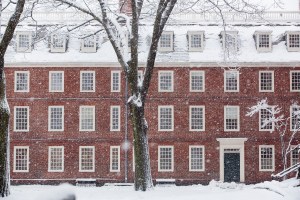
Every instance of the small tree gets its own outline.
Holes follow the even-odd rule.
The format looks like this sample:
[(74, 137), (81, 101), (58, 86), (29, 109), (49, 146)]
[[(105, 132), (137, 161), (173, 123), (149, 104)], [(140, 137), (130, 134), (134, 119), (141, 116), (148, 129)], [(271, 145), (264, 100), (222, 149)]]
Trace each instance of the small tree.
[[(278, 105), (274, 106), (268, 105), (267, 99), (263, 99), (257, 103), (257, 105), (250, 107), (246, 115), (251, 117), (255, 114), (260, 112), (260, 111), (264, 110), (266, 114), (260, 122), (262, 127), (266, 127), (268, 125), (272, 124), (277, 132), (278, 132), (281, 146), (281, 150), (282, 162), (284, 169), (284, 171), (287, 167), (287, 159), (291, 152), (300, 148), (300, 143), (292, 147), (292, 142), (294, 142), (296, 138), (299, 134), (300, 128), (300, 106), (295, 103), (291, 106), (297, 109), (292, 109), (291, 117), (287, 117), (282, 114), (282, 109)], [(289, 125), (290, 123), (292, 132), (289, 135), (288, 131)]]

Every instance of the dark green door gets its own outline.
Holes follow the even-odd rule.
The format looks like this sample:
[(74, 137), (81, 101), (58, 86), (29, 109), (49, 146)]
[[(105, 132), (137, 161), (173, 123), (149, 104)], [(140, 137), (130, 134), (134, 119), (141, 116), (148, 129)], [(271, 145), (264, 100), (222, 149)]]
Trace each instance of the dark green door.
[(240, 153), (224, 153), (224, 181), (227, 182), (240, 182)]

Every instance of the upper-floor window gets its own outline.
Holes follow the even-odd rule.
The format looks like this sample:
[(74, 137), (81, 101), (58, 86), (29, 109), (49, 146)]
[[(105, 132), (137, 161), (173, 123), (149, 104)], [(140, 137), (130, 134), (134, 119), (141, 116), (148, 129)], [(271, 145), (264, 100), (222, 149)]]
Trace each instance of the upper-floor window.
[(80, 128), (79, 126), (80, 131), (95, 131), (95, 106), (80, 106), (80, 111), (79, 115), (80, 121)]
[(300, 147), (296, 148), (296, 146), (292, 146), (291, 148), (295, 149), (291, 151), (291, 166), (292, 166), (300, 162), (299, 158), (300, 154), (299, 156), (300, 152)]
[(300, 51), (300, 34), (299, 30), (298, 32), (293, 32), (291, 31), (286, 33), (287, 37), (286, 39), (287, 41), (287, 50), (290, 51)]
[(204, 32), (202, 31), (189, 31), (188, 34), (188, 38), (189, 38), (188, 42), (189, 46), (189, 51), (203, 51), (204, 45)]
[(298, 131), (300, 128), (300, 106), (296, 105), (294, 105), (290, 107), (290, 130), (293, 131)]
[(95, 71), (81, 71), (80, 74), (80, 92), (95, 92)]
[(204, 146), (189, 146), (189, 171), (204, 171), (205, 156), (204, 155)]
[(174, 85), (173, 78), (173, 71), (159, 71), (159, 89), (158, 87), (159, 92), (173, 92), (174, 88), (173, 90), (173, 83)]
[(164, 52), (173, 51), (173, 34), (175, 34), (171, 31), (164, 31), (161, 35), (158, 45), (158, 51)]
[(110, 130), (113, 131), (120, 131), (120, 106), (111, 106), (110, 113)]
[(121, 79), (121, 75), (120, 71), (112, 71), (111, 74), (111, 92), (120, 92)]
[(62, 146), (49, 146), (48, 153), (48, 171), (51, 172), (63, 172), (64, 170), (64, 147)]
[(31, 52), (32, 36), (32, 32), (29, 32), (26, 31), (22, 32), (17, 32), (17, 36), (16, 34), (17, 40), (17, 52)]
[(237, 52), (238, 48), (238, 32), (236, 31), (223, 31), (221, 32), (222, 36), (222, 40), (223, 48), (227, 54), (235, 54)]
[(80, 146), (79, 159), (79, 171), (82, 172), (94, 172), (95, 170), (95, 147), (93, 146)]
[(15, 71), (15, 84), (14, 91), (17, 92), (29, 92), (29, 72), (27, 71)]
[(51, 52), (65, 52), (66, 50), (66, 35), (64, 34), (52, 34), (51, 37)]
[(161, 131), (173, 131), (174, 127), (174, 115), (173, 106), (159, 106), (158, 109), (158, 130)]
[(25, 132), (29, 131), (29, 107), (27, 106), (15, 106), (14, 109), (14, 131), (19, 132)]
[(259, 171), (274, 171), (275, 169), (275, 158), (274, 145), (260, 145), (259, 148), (259, 158), (260, 156), (259, 163)]
[(274, 92), (274, 72), (272, 71), (260, 71), (259, 74), (259, 91), (262, 92)]
[(299, 92), (300, 90), (300, 71), (291, 71), (290, 74), (290, 91), (293, 92)]
[(205, 75), (204, 71), (190, 71), (190, 92), (204, 92), (205, 88)]
[(224, 87), (224, 91), (227, 92), (238, 92), (239, 90), (239, 72), (237, 71), (233, 71), (229, 70), (231, 71), (225, 71), (224, 74), (224, 83), (225, 83)]
[(239, 131), (240, 126), (239, 121), (240, 121), (239, 106), (225, 106), (224, 109), (224, 116), (225, 114), (224, 121), (224, 130), (227, 131)]
[(110, 149), (110, 171), (113, 172), (120, 172), (120, 146), (111, 146)]
[(14, 162), (13, 171), (16, 172), (29, 172), (29, 147), (27, 146), (15, 146), (14, 149)]
[(49, 74), (49, 92), (63, 92), (64, 90), (64, 72), (62, 71), (50, 71)]
[(270, 106), (271, 107), (268, 107), (264, 109), (260, 109), (259, 114), (259, 130), (262, 131), (273, 131), (274, 129), (274, 124), (271, 120), (273, 111), (274, 111), (274, 107)]
[(85, 37), (82, 39), (81, 40), (81, 52), (89, 53), (93, 53), (96, 52), (96, 36), (94, 35), (90, 35), (92, 36)]
[(64, 106), (49, 106), (48, 111), (48, 131), (63, 131), (64, 129)]
[(204, 131), (205, 129), (205, 110), (204, 106), (190, 106), (189, 111), (190, 123), (190, 131)]
[(263, 31), (256, 31), (255, 33), (255, 37), (256, 47), (258, 52), (271, 52), (272, 48), (272, 44), (271, 33), (270, 31), (261, 32)]
[(174, 147), (172, 146), (159, 146), (158, 149), (158, 171), (163, 172), (169, 172), (174, 170)]

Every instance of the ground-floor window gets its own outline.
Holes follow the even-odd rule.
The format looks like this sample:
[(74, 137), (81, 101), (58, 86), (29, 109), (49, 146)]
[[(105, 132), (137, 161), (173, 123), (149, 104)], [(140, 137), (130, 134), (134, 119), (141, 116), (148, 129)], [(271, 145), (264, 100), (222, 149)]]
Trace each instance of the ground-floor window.
[(299, 148), (295, 148), (295, 146), (291, 147), (296, 149), (292, 150), (294, 151), (291, 151), (291, 166), (292, 166), (300, 162), (299, 160), (299, 156), (300, 152), (299, 153), (300, 149)]
[(110, 171), (113, 172), (119, 172), (120, 170), (120, 146), (111, 146), (110, 149)]
[(27, 146), (15, 146), (14, 149), (14, 172), (29, 172), (29, 147)]
[(62, 146), (50, 146), (48, 152), (48, 171), (51, 172), (63, 172), (64, 170), (64, 147)]
[(82, 172), (94, 172), (95, 170), (95, 147), (93, 146), (80, 146), (79, 164), (79, 171)]
[(204, 171), (204, 146), (189, 146), (189, 170), (192, 171)]
[(274, 145), (260, 145), (259, 148), (259, 153), (260, 157), (259, 164), (259, 170), (262, 171), (274, 171), (275, 167), (274, 152)]
[(174, 169), (174, 155), (173, 150), (174, 150), (173, 146), (159, 146), (158, 149), (158, 171), (162, 171), (160, 172), (167, 171), (173, 171)]

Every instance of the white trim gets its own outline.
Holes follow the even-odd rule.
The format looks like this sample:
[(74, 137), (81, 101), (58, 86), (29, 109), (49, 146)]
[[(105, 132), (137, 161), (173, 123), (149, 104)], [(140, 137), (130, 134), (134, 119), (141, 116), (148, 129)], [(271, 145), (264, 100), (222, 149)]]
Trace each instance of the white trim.
[[(189, 131), (205, 131), (205, 106), (190, 105), (189, 108)], [(192, 111), (191, 113), (192, 109), (193, 108), (202, 108), (203, 116), (202, 114), (203, 124), (203, 128), (201, 129), (192, 129), (192, 121), (191, 123)]]
[[(158, 106), (158, 131), (174, 131), (174, 106), (172, 105), (166, 105), (162, 106)], [(171, 112), (172, 116), (171, 123), (172, 123), (171, 125), (171, 129), (161, 129), (160, 126), (161, 125), (160, 122), (160, 114), (161, 110), (160, 109), (163, 108), (171, 108)]]
[[(240, 86), (239, 75), (239, 71), (235, 70), (224, 70), (224, 92), (238, 92), (240, 91), (239, 84)], [(227, 84), (227, 75), (228, 73), (232, 73), (232, 72), (236, 73), (237, 85), (237, 89), (235, 90), (227, 90), (226, 86)]]
[[(274, 92), (275, 88), (275, 86), (274, 81), (275, 83), (274, 76), (274, 71), (259, 71), (259, 92)], [(272, 75), (272, 89), (270, 90), (262, 90), (261, 87), (261, 74), (263, 73), (271, 73)]]
[[(173, 172), (174, 170), (174, 146), (169, 146), (165, 145), (167, 146), (158, 146), (158, 172)], [(172, 164), (171, 162), (171, 169), (169, 170), (164, 169), (160, 169), (160, 154), (161, 148), (171, 148), (172, 157), (171, 160)]]
[[(64, 71), (49, 71), (49, 92), (64, 92)], [(62, 75), (62, 90), (52, 90), (51, 85), (52, 87), (52, 74), (56, 74), (54, 73), (61, 73)]]
[[(194, 172), (201, 172), (205, 171), (205, 146), (201, 145), (189, 145), (189, 171)], [(201, 148), (202, 150), (202, 169), (191, 169), (191, 160), (192, 162), (191, 155), (191, 149), (194, 148)]]
[[(29, 106), (14, 106), (14, 132), (29, 132), (29, 125), (30, 125), (29, 123), (30, 119), (29, 110)], [(18, 108), (27, 108), (27, 129), (17, 130), (16, 129), (16, 109)]]
[[(13, 168), (13, 172), (29, 172), (29, 162), (30, 164), (29, 157), (29, 146), (14, 146), (14, 161)], [(18, 149), (26, 149), (27, 151), (27, 170), (16, 170), (16, 150)]]
[[(118, 71), (114, 70), (112, 71), (111, 72), (111, 92), (120, 92), (121, 90), (121, 73), (118, 69)], [(118, 84), (118, 90), (114, 90), (113, 87), (113, 74), (118, 74), (118, 82), (119, 86)]]
[[(95, 146), (79, 146), (79, 172), (95, 172)], [(93, 159), (92, 157), (93, 161), (93, 169), (89, 170), (82, 170), (82, 159), (81, 161), (82, 153), (82, 149), (84, 149), (85, 148), (89, 148), (93, 150)]]
[[(159, 70), (158, 73), (158, 92), (174, 92), (174, 71), (170, 70)], [(161, 73), (170, 73), (171, 77), (171, 88), (172, 89), (168, 90), (161, 89), (161, 75), (162, 77)]]
[[(79, 131), (95, 131), (95, 106), (80, 106), (79, 109)], [(93, 128), (91, 129), (82, 129), (82, 122), (81, 124), (82, 116), (82, 108), (92, 108), (93, 110), (93, 114), (92, 112), (93, 116)]]
[[(30, 72), (28, 71), (15, 71), (14, 74), (14, 92), (29, 92), (30, 90)], [(28, 79), (27, 84), (27, 90), (17, 90), (17, 75), (18, 73), (22, 73), (27, 74)]]
[[(64, 106), (48, 106), (48, 131), (58, 132), (60, 131), (64, 131)], [(51, 129), (51, 108), (62, 108), (62, 129)]]
[[(272, 50), (272, 31), (255, 31), (254, 36), (255, 34), (255, 38), (256, 48), (259, 53), (264, 53), (273, 51)], [(269, 47), (267, 48), (263, 47), (259, 47), (259, 36), (261, 35), (268, 35), (269, 37)]]
[[(188, 36), (188, 48), (190, 52), (202, 52), (204, 48), (204, 31), (189, 31), (187, 32)], [(193, 35), (200, 35), (201, 38), (200, 41), (201, 46), (199, 47), (192, 47), (191, 44), (192, 41), (191, 38)]]
[[(189, 84), (190, 88), (190, 92), (205, 92), (205, 71), (201, 70), (192, 70), (190, 71)], [(192, 87), (192, 74), (194, 73), (198, 73), (202, 74), (201, 77), (202, 75), (203, 83), (202, 88), (204, 89), (200, 90), (193, 90)]]
[(170, 37), (170, 47), (161, 47), (161, 42), (159, 39), (158, 44), (158, 49), (156, 49), (160, 52), (169, 52), (174, 51), (174, 37), (173, 39), (174, 35), (174, 32), (172, 31), (163, 31), (161, 35), (161, 36), (165, 35), (169, 35)]
[[(57, 33), (53, 33), (52, 35), (51, 33), (51, 38), (50, 51), (53, 53), (62, 53), (66, 52), (66, 38), (67, 38), (65, 34)], [(55, 47), (54, 44), (54, 40), (53, 36), (56, 35), (60, 38), (62, 38), (63, 42), (63, 47)]]
[[(64, 172), (64, 146), (49, 146), (48, 149), (48, 172)], [(51, 161), (50, 163), (51, 159), (51, 149), (55, 149), (53, 148), (62, 149), (62, 169), (60, 170), (52, 170), (51, 167)]]
[[(259, 131), (268, 131), (273, 132), (275, 127), (275, 125), (273, 121), (272, 123), (272, 129), (262, 129), (261, 124), (261, 108), (259, 111)], [(274, 110), (275, 107), (270, 105), (270, 106), (267, 107), (270, 108)]]
[[(121, 109), (120, 106), (110, 106), (110, 131), (120, 131), (120, 124), (121, 126), (120, 120), (121, 122), (120, 109)], [(118, 110), (118, 129), (113, 129), (113, 121), (112, 117), (113, 113), (112, 112), (114, 108), (117, 108)]]
[[(232, 131), (232, 132), (236, 131), (240, 131), (240, 106), (236, 106), (226, 105), (228, 106), (224, 106), (224, 131)], [(226, 121), (227, 117), (226, 119), (227, 112), (226, 108), (237, 108), (237, 129), (227, 129), (226, 126)]]
[[(271, 171), (271, 172), (275, 171), (275, 149), (274, 145), (259, 145), (259, 171), (264, 172), (266, 172)], [(272, 169), (261, 169), (261, 148), (272, 148)]]
[(286, 34), (286, 43), (287, 51), (292, 52), (299, 52), (300, 50), (300, 46), (298, 47), (290, 47), (290, 35), (298, 35), (300, 41), (300, 31), (287, 31)]
[[(95, 71), (88, 71), (82, 70), (84, 71), (80, 71), (80, 92), (95, 92), (96, 79), (95, 76)], [(84, 73), (89, 73), (93, 74), (93, 89), (91, 90), (83, 90), (82, 85), (83, 84), (82, 79), (83, 79), (82, 76)]]
[[(110, 172), (120, 172), (120, 146), (110, 146)], [(112, 149), (114, 148), (118, 149), (118, 169), (116, 170), (112, 169)]]
[[(295, 73), (299, 73), (300, 75), (300, 70), (291, 70), (290, 73), (290, 92), (299, 92), (300, 91), (300, 87), (299, 90), (293, 90), (292, 87), (292, 74)], [(300, 83), (300, 80), (299, 81)]]
[(220, 150), (220, 181), (224, 181), (224, 150), (227, 149), (231, 149), (231, 148), (240, 150), (240, 182), (245, 182), (245, 152), (244, 143), (249, 139), (245, 138), (217, 138), (217, 142), (218, 140), (220, 144), (219, 152)]
[[(97, 48), (95, 47), (97, 47), (96, 38), (98, 36), (94, 35), (92, 35), (86, 38), (82, 39), (81, 38), (80, 52), (85, 53), (96, 53)], [(84, 47), (84, 39), (88, 39), (92, 41), (90, 42), (93, 42), (94, 46), (92, 47)], [(90, 38), (93, 37), (92, 39)]]
[(296, 129), (293, 128), (292, 124), (292, 120), (293, 114), (292, 116), (293, 112), (293, 108), (298, 108), (300, 111), (300, 105), (291, 105), (290, 108), (290, 131), (298, 131), (297, 127)]
[[(30, 53), (32, 50), (32, 32), (30, 31), (19, 31), (17, 32), (16, 33), (16, 37), (17, 49), (16, 47), (17, 52), (28, 53)], [(20, 40), (20, 35), (27, 35), (29, 40), (29, 47), (27, 48), (21, 47), (19, 46), (20, 42), (19, 44)]]

